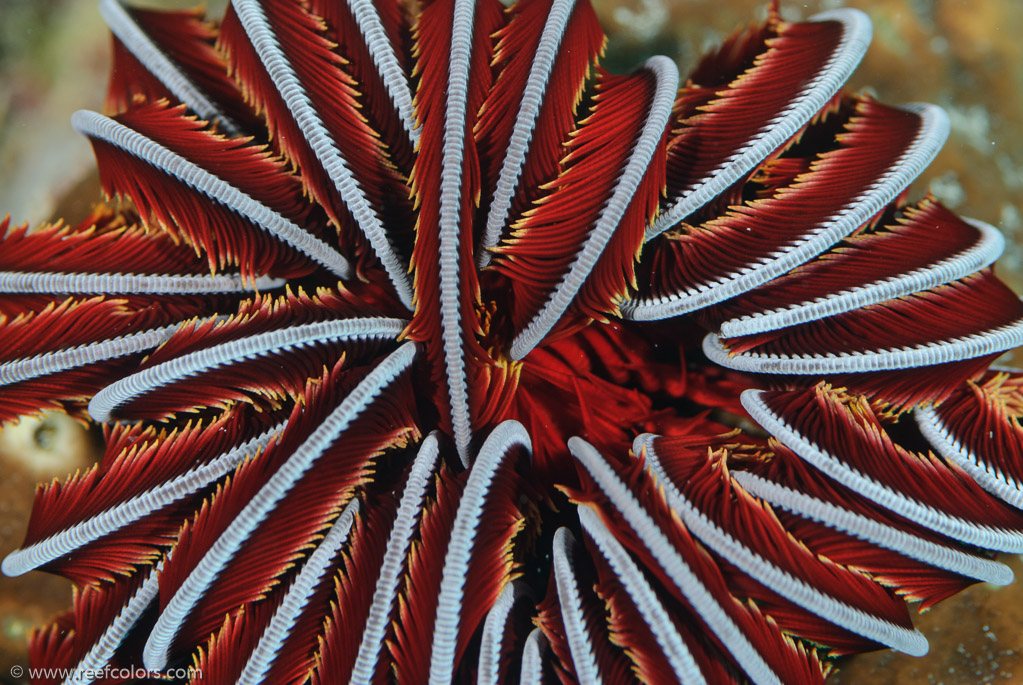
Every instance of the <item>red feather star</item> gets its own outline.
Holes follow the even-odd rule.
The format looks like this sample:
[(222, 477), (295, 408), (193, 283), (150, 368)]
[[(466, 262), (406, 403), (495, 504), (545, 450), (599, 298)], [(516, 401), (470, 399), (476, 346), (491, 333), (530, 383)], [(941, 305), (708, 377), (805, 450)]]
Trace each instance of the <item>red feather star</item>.
[(95, 468), (39, 489), (24, 544), (2, 562), (8, 576), (40, 568), (76, 582), (74, 610), (32, 637), (32, 665), (75, 670), (75, 682), (144, 681), (150, 675), (204, 683), (551, 682), (821, 683), (838, 655), (888, 647), (919, 656), (929, 648), (910, 616), (978, 581), (1008, 584), (1013, 574), (993, 553), (1023, 553), (1023, 373), (987, 368), (999, 354), (1023, 342), (1023, 304), (991, 271), (1005, 241), (994, 227), (953, 214), (930, 197), (910, 203), (906, 189), (944, 143), (949, 119), (934, 105), (894, 107), (840, 91), (870, 42), (870, 21), (857, 10), (839, 10), (789, 24), (772, 8), (767, 21), (735, 34), (683, 79), (672, 60), (656, 56), (625, 76), (599, 66), (606, 41), (588, 0), (422, 0), (235, 0), (219, 23), (193, 12), (156, 12), (102, 0), (100, 8), (115, 37), (108, 115), (78, 111), (71, 122), (93, 145), (107, 199), (79, 226), (0, 227), (0, 422), (54, 407), (102, 424), (107, 448)]

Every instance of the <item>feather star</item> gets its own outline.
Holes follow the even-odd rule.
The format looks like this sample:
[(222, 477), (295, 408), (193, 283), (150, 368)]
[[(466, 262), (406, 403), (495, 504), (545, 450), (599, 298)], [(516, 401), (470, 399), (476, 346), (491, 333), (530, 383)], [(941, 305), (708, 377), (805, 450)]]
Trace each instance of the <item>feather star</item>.
[(194, 13), (133, 9), (105, 0), (99, 6), (115, 37), (109, 115), (78, 111), (71, 123), (93, 146), (107, 198), (79, 225), (0, 226), (1, 421), (55, 407), (103, 425), (106, 452), (95, 468), (39, 489), (24, 545), (2, 562), (8, 576), (43, 568), (77, 583), (74, 609), (32, 637), (33, 665), (72, 669), (67, 682), (105, 681), (108, 667), (207, 683), (552, 682), (821, 683), (837, 655), (886, 647), (923, 655), (928, 642), (913, 626), (908, 605), (927, 607), (978, 581), (1007, 584), (1013, 575), (992, 552), (1023, 553), (1023, 373), (987, 368), (1023, 338), (1023, 303), (991, 272), (1004, 238), (984, 222), (960, 218), (929, 197), (910, 203), (906, 189), (944, 143), (949, 119), (932, 105), (890, 106), (840, 90), (871, 41), (870, 20), (849, 8), (790, 24), (772, 7), (767, 20), (732, 36), (682, 81), (672, 60), (656, 56), (625, 76), (599, 66), (606, 39), (587, 0), (423, 0), (234, 0), (220, 23)]

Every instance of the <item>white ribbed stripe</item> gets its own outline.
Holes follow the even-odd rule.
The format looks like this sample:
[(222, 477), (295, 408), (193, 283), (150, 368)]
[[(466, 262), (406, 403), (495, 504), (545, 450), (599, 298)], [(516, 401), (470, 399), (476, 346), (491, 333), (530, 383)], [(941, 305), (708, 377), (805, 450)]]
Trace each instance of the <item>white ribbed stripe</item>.
[(593, 540), (636, 606), (644, 621), (650, 628), (661, 651), (669, 663), (679, 683), (699, 684), (707, 683), (691, 652), (678, 632), (653, 589), (628, 553), (605, 526), (596, 513), (586, 506), (576, 506), (582, 526)]
[(210, 547), (163, 609), (146, 643), (143, 653), (143, 662), (150, 670), (161, 670), (166, 666), (174, 639), (183, 623), (240, 548), (299, 480), (308, 472), (323, 453), (372, 403), (383, 390), (411, 365), (417, 350), (413, 343), (405, 343), (389, 355), (361, 381), (341, 403), (285, 461)]
[(906, 629), (825, 594), (806, 582), (793, 576), (764, 558), (722, 529), (689, 501), (668, 477), (661, 465), (651, 440), (645, 446), (648, 466), (663, 488), (670, 507), (677, 513), (688, 529), (704, 543), (744, 573), (787, 600), (824, 620), (869, 639), (910, 655), (921, 656), (929, 651), (927, 640), (919, 631)]
[(414, 146), (418, 144), (420, 134), (415, 125), (415, 116), (412, 95), (407, 78), (398, 60), (391, 43), (384, 29), (375, 5), (371, 0), (349, 0), (348, 4), (366, 44), (369, 54), (400, 117), (411, 142)]
[(334, 141), (280, 46), (257, 0), (234, 0), (233, 7), (252, 45), (302, 134), (376, 253), (403, 304), (411, 309), (413, 295), (406, 268), (398, 258), (376, 211), (372, 208), (360, 183), (353, 174)]
[(287, 591), (280, 605), (259, 640), (237, 681), (238, 685), (259, 685), (265, 682), (265, 677), (286, 643), (294, 627), (324, 575), (335, 561), (340, 548), (347, 541), (354, 519), (359, 514), (359, 499), (353, 498), (306, 561), (301, 570)]
[(71, 122), (74, 129), (80, 133), (115, 146), (175, 178), (235, 212), (253, 223), (270, 235), (304, 254), (343, 280), (352, 276), (351, 266), (343, 256), (327, 244), (255, 199), (174, 152), (137, 132), (105, 116), (85, 110), (79, 110), (72, 115)]
[(746, 292), (786, 273), (824, 252), (868, 221), (899, 195), (930, 163), (944, 144), (949, 132), (949, 120), (947, 114), (937, 106), (926, 104), (911, 104), (903, 107), (906, 112), (920, 116), (921, 122), (917, 136), (899, 159), (870, 185), (828, 219), (818, 224), (802, 237), (744, 267), (740, 271), (710, 283), (694, 284), (687, 289), (664, 297), (632, 300), (622, 305), (623, 316), (635, 320), (654, 320), (673, 317), (721, 302)]
[(817, 14), (809, 20), (814, 22), (837, 21), (844, 25), (843, 36), (831, 57), (816, 77), (812, 79), (788, 106), (751, 138), (749, 142), (724, 162), (711, 175), (675, 201), (674, 205), (663, 212), (647, 230), (646, 241), (651, 240), (719, 195), (762, 161), (792, 136), (837, 93), (862, 59), (872, 38), (872, 28), (869, 16), (858, 10), (847, 8)]
[(711, 361), (727, 368), (754, 373), (816, 375), (898, 370), (956, 362), (1006, 351), (1023, 344), (1023, 317), (1004, 326), (952, 339), (935, 341), (912, 347), (872, 351), (801, 355), (784, 355), (747, 352), (731, 355), (716, 334), (708, 334), (703, 341), (703, 351)]
[(358, 653), (351, 677), (350, 685), (372, 685), (391, 618), (407, 556), (423, 505), (426, 491), (438, 461), (439, 445), (436, 434), (431, 432), (422, 442), (409, 475), (388, 541)]
[(208, 347), (180, 356), (125, 377), (101, 390), (89, 403), (89, 414), (98, 422), (110, 421), (116, 409), (158, 388), (215, 368), (272, 353), (318, 343), (374, 338), (379, 339), (396, 339), (407, 323), (399, 319), (377, 318), (358, 318), (325, 321), (282, 328)]
[(499, 685), (500, 667), (505, 635), (508, 619), (515, 604), (522, 599), (532, 599), (528, 585), (519, 580), (513, 580), (507, 584), (496, 602), (488, 613), (484, 623), (479, 653), (477, 673), (477, 685)]
[(101, 15), (113, 33), (135, 58), (175, 96), (203, 119), (209, 121), (216, 121), (225, 134), (231, 137), (240, 135), (240, 128), (210, 100), (147, 35), (117, 0), (100, 0), (99, 9)]
[(575, 6), (575, 0), (553, 0), (534, 57), (523, 93), (521, 101), (488, 214), (485, 231), (477, 257), (477, 266), (482, 269), (491, 262), (490, 248), (497, 246), (505, 225), (520, 179), (534, 131), (565, 30)]
[(8, 576), (18, 576), (64, 556), (102, 537), (135, 523), (145, 516), (203, 488), (232, 470), (247, 456), (266, 446), (271, 438), (286, 427), (287, 421), (201, 465), (197, 466), (142, 493), (27, 547), (13, 551), (3, 559), (2, 572)]
[(541, 685), (543, 681), (543, 663), (548, 657), (549, 646), (547, 639), (540, 628), (534, 628), (528, 635), (523, 648), (519, 682), (519, 685)]
[(594, 648), (585, 625), (582, 604), (572, 558), (577, 543), (573, 535), (567, 528), (561, 527), (555, 533), (553, 540), (553, 572), (556, 584), (558, 602), (575, 673), (579, 683), (598, 685), (602, 682), (594, 652)]
[(102, 669), (107, 666), (116, 651), (131, 630), (159, 593), (159, 577), (166, 560), (161, 560), (154, 568), (149, 569), (149, 575), (97, 641), (82, 658), (64, 681), (62, 685), (88, 685), (96, 680), (91, 676), (102, 676)]
[(925, 438), (943, 458), (958, 465), (982, 487), (992, 494), (1018, 509), (1023, 509), (1023, 485), (1014, 474), (1004, 473), (992, 464), (986, 463), (981, 456), (964, 447), (960, 441), (954, 437), (932, 406), (920, 406), (914, 412), (917, 424)]
[(798, 456), (824, 474), (858, 494), (922, 526), (964, 543), (982, 548), (1020, 554), (1023, 550), (1023, 532), (996, 528), (958, 518), (913, 499), (885, 484), (879, 482), (853, 468), (835, 456), (825, 451), (790, 427), (765, 404), (760, 391), (748, 390), (743, 392), (740, 399), (744, 407), (755, 421)]
[(463, 466), (469, 466), (469, 447), (472, 437), (462, 329), (462, 315), (460, 303), (459, 243), (462, 232), (460, 208), (468, 100), (468, 91), (475, 3), (471, 0), (454, 0), (448, 82), (443, 138), (439, 217), (439, 290), (442, 342), (444, 355), (444, 368), (448, 389), (455, 444)]
[(966, 553), (954, 548), (934, 543), (880, 522), (802, 493), (748, 472), (732, 471), (732, 476), (747, 492), (771, 504), (824, 524), (837, 530), (922, 562), (957, 574), (998, 585), (1007, 585), (1013, 581), (1013, 572), (1008, 566), (986, 558)]
[(720, 641), (724, 648), (752, 681), (758, 685), (781, 685), (781, 681), (755, 649), (746, 636), (725, 611), (676, 550), (671, 542), (601, 455), (594, 447), (579, 437), (572, 437), (568, 444), (571, 454), (579, 461), (623, 517), (701, 619)]
[(56, 351), (40, 354), (32, 357), (0, 363), (0, 386), (13, 384), (87, 365), (141, 352), (158, 346), (171, 337), (180, 324), (174, 324), (167, 326)]
[(429, 682), (433, 685), (450, 684), (454, 675), (457, 640), (460, 627), (466, 580), (478, 529), (491, 487), (500, 467), (509, 453), (518, 446), (531, 451), (531, 441), (525, 428), (518, 421), (510, 420), (498, 425), (487, 438), (474, 462), (466, 485), (459, 503), (444, 563), (433, 633)]
[(977, 220), (964, 219), (978, 230), (978, 240), (958, 254), (953, 255), (934, 264), (876, 282), (858, 285), (848, 290), (833, 293), (787, 307), (735, 318), (721, 324), (719, 333), (723, 337), (739, 337), (783, 328), (825, 318), (925, 290), (963, 278), (980, 270), (994, 262), (1004, 250), (1005, 240), (1001, 233), (991, 225)]
[(158, 275), (123, 273), (69, 273), (0, 271), (0, 293), (40, 293), (75, 294), (79, 293), (114, 294), (160, 294), (164, 295), (262, 291), (282, 287), (287, 281), (262, 275), (248, 282), (237, 274), (203, 275)]
[(611, 196), (605, 204), (595, 225), (558, 286), (552, 291), (543, 307), (514, 339), (510, 351), (511, 358), (517, 360), (525, 357), (557, 323), (573, 301), (601, 257), (638, 189), (656, 150), (660, 144), (672, 110), (677, 92), (679, 75), (676, 64), (666, 57), (656, 56), (646, 61), (644, 68), (652, 72), (656, 80), (656, 88), (649, 106), (649, 112), (626, 165), (619, 177)]

